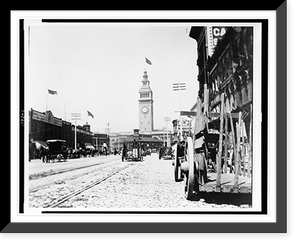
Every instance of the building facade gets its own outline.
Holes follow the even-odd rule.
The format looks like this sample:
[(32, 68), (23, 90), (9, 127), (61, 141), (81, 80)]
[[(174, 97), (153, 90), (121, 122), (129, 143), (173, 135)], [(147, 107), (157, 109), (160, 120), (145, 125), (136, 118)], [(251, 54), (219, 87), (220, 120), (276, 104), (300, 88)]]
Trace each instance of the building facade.
[[(29, 138), (30, 142), (41, 141), (45, 142), (50, 139), (60, 139), (65, 140), (68, 148), (75, 148), (75, 126), (70, 122), (68, 122), (54, 116), (51, 111), (42, 112), (32, 109), (29, 112)], [(77, 148), (84, 148), (86, 143), (93, 144), (93, 138), (94, 134), (90, 130), (90, 125), (86, 123), (84, 126), (77, 125), (76, 129), (77, 139)]]
[[(252, 106), (252, 102), (253, 94), (252, 90), (253, 86), (253, 27), (192, 27), (190, 33), (190, 37), (196, 40), (197, 44), (198, 57), (197, 64), (199, 72), (198, 75), (199, 89), (198, 94), (202, 101), (204, 101), (204, 93), (207, 92), (208, 105), (207, 112), (209, 113), (211, 122), (216, 118), (213, 113), (220, 114), (221, 98), (221, 94), (224, 94), (224, 113), (242, 112), (242, 120), (244, 121), (247, 135), (249, 136), (250, 126), (250, 113)], [(213, 36), (213, 32), (219, 34), (217, 39)], [(218, 32), (213, 30), (218, 28)], [(209, 43), (214, 45), (208, 45)]]

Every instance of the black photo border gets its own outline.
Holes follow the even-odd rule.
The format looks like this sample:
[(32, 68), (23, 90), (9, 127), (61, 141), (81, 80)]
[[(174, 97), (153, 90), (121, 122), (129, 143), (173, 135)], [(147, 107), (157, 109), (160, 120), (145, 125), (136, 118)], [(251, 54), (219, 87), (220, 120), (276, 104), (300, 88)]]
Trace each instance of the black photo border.
[[(54, 24), (77, 23), (81, 24), (84, 23), (130, 23), (128, 24), (137, 23), (178, 23), (191, 22), (199, 24), (204, 23), (243, 23), (259, 23), (262, 27), (262, 51), (261, 53), (262, 69), (261, 81), (268, 81), (268, 43), (269, 21), (266, 19), (121, 19), (123, 20), (117, 19), (67, 19), (41, 19), (42, 23), (56, 23)], [(130, 210), (128, 211), (124, 210), (120, 211), (116, 210), (106, 211), (81, 211), (83, 210), (55, 211), (46, 209), (41, 211), (42, 214), (254, 214), (268, 214), (268, 198), (267, 200), (268, 192), (268, 169), (267, 165), (261, 165), (261, 211), (184, 211), (161, 211), (157, 210), (153, 211), (142, 210), (134, 211)], [(268, 149), (268, 83), (261, 82), (261, 98), (263, 98), (261, 106), (262, 118), (261, 151), (261, 163), (267, 163), (268, 161), (267, 155)], [(19, 202), (20, 200), (19, 209), (19, 213), (23, 213), (23, 203), (25, 198), (23, 193), (24, 189), (24, 167), (23, 152), (20, 158), (19, 168), (20, 172), (20, 185)], [(23, 88), (24, 84), (22, 75), (20, 78), (20, 88)], [(20, 142), (23, 143), (24, 139), (20, 137)], [(23, 24), (23, 20), (20, 20), (20, 25)], [(24, 94), (21, 89), (20, 94)], [(247, 199), (252, 200), (252, 197)], [(20, 33), (21, 38), (23, 34)]]
[[(11, 222), (11, 209), (10, 198), (11, 194), (10, 185), (10, 165), (5, 166), (2, 171), (6, 174), (7, 179), (1, 179), (2, 187), (5, 187), (6, 192), (1, 216), (0, 230), (4, 233), (25, 233), (48, 232), (55, 233), (59, 232), (68, 233), (92, 233), (96, 232), (107, 233), (202, 233), (231, 233), (235, 232), (246, 233), (269, 233), (274, 232), (281, 233), (286, 232), (287, 228), (287, 129), (287, 52), (287, 2), (283, 1), (278, 5), (268, 10), (276, 10), (276, 68), (281, 68), (276, 70), (276, 102), (276, 151), (276, 162), (276, 222), (272, 223), (263, 223), (259, 222), (249, 223), (158, 223), (77, 223), (19, 223)], [(20, 129), (22, 128), (24, 113), (22, 101), (24, 96), (20, 92)], [(20, 194), (20, 201), (19, 212), (22, 213), (22, 195), (24, 199), (24, 194)], [(24, 73), (20, 65), (20, 72), (19, 77), (21, 82)], [(25, 58), (20, 55), (20, 63)], [(24, 183), (20, 179), (20, 189)], [(22, 47), (20, 47), (20, 54), (22, 53)], [(262, 185), (267, 185), (265, 180)], [(21, 30), (20, 32), (20, 38), (22, 38)], [(266, 197), (266, 193), (261, 195)], [(266, 10), (264, 9), (254, 9), (257, 10)], [(19, 134), (22, 135), (22, 129)], [(266, 138), (261, 141), (267, 141)], [(20, 138), (20, 147), (22, 142)], [(268, 146), (262, 146), (264, 149)]]

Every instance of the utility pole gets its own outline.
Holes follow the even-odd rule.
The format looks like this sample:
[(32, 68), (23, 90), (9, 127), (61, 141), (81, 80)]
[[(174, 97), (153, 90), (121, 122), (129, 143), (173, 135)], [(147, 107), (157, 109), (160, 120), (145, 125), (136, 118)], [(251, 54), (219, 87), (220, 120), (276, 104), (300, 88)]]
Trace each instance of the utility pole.
[(80, 120), (81, 118), (81, 113), (71, 113), (71, 120), (74, 120), (75, 122), (75, 150), (77, 150), (77, 120)]
[(109, 150), (111, 148), (111, 144), (110, 133), (110, 128), (109, 127), (110, 123), (107, 123), (107, 128), (105, 129), (107, 133), (107, 134), (109, 137)]
[[(180, 95), (182, 90), (186, 90), (186, 83), (182, 82), (178, 82), (180, 83), (173, 83), (173, 91), (179, 91), (179, 101), (180, 113), (181, 111), (181, 95)], [(179, 141), (183, 140), (183, 136), (182, 125), (182, 118), (180, 114), (179, 118), (180, 116), (180, 137)]]
[(171, 118), (169, 117), (164, 117), (164, 121), (166, 122), (166, 126), (167, 136), (167, 147), (169, 147), (168, 141), (169, 143), (168, 138), (168, 124), (171, 120)]

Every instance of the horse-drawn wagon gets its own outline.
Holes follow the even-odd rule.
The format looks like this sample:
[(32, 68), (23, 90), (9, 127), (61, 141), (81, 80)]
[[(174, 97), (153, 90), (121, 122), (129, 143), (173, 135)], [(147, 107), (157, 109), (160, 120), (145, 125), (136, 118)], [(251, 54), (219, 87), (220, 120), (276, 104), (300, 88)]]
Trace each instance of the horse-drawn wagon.
[(68, 154), (68, 153), (65, 140), (55, 139), (50, 139), (52, 140), (47, 140), (46, 142), (49, 147), (47, 155), (47, 161), (53, 160), (51, 161), (55, 162), (53, 161), (56, 160), (61, 161), (62, 159), (65, 161), (66, 161)]

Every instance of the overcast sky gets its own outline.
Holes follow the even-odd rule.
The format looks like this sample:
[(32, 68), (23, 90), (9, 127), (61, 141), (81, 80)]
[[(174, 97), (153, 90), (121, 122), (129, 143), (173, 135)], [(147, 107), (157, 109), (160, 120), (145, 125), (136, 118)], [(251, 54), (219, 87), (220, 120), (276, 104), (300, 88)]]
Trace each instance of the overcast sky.
[[(112, 132), (129, 131), (139, 127), (138, 92), (142, 84), (144, 70), (147, 70), (154, 99), (154, 129), (160, 129), (165, 126), (164, 117), (169, 116), (172, 120), (178, 117), (177, 110), (189, 110), (196, 101), (198, 88), (197, 77), (197, 50), (196, 41), (189, 37), (189, 26), (184, 25), (136, 24), (53, 24), (45, 23), (41, 25), (31, 25), (30, 28), (27, 54), (26, 99), (26, 105), (28, 109), (32, 108), (42, 112), (46, 111), (46, 104), (55, 116), (71, 121), (71, 113), (81, 113), (81, 120), (77, 123), (81, 125), (88, 121), (92, 131), (104, 132), (108, 122)], [(181, 105), (179, 105), (179, 92), (173, 92), (172, 84), (176, 82), (185, 82), (188, 90), (181, 92)], [(47, 89), (58, 91), (58, 95), (49, 95)], [(93, 114), (95, 118), (87, 117), (87, 109)], [(145, 64), (145, 56), (151, 61), (152, 65)], [(171, 121), (167, 128), (171, 130)]]

